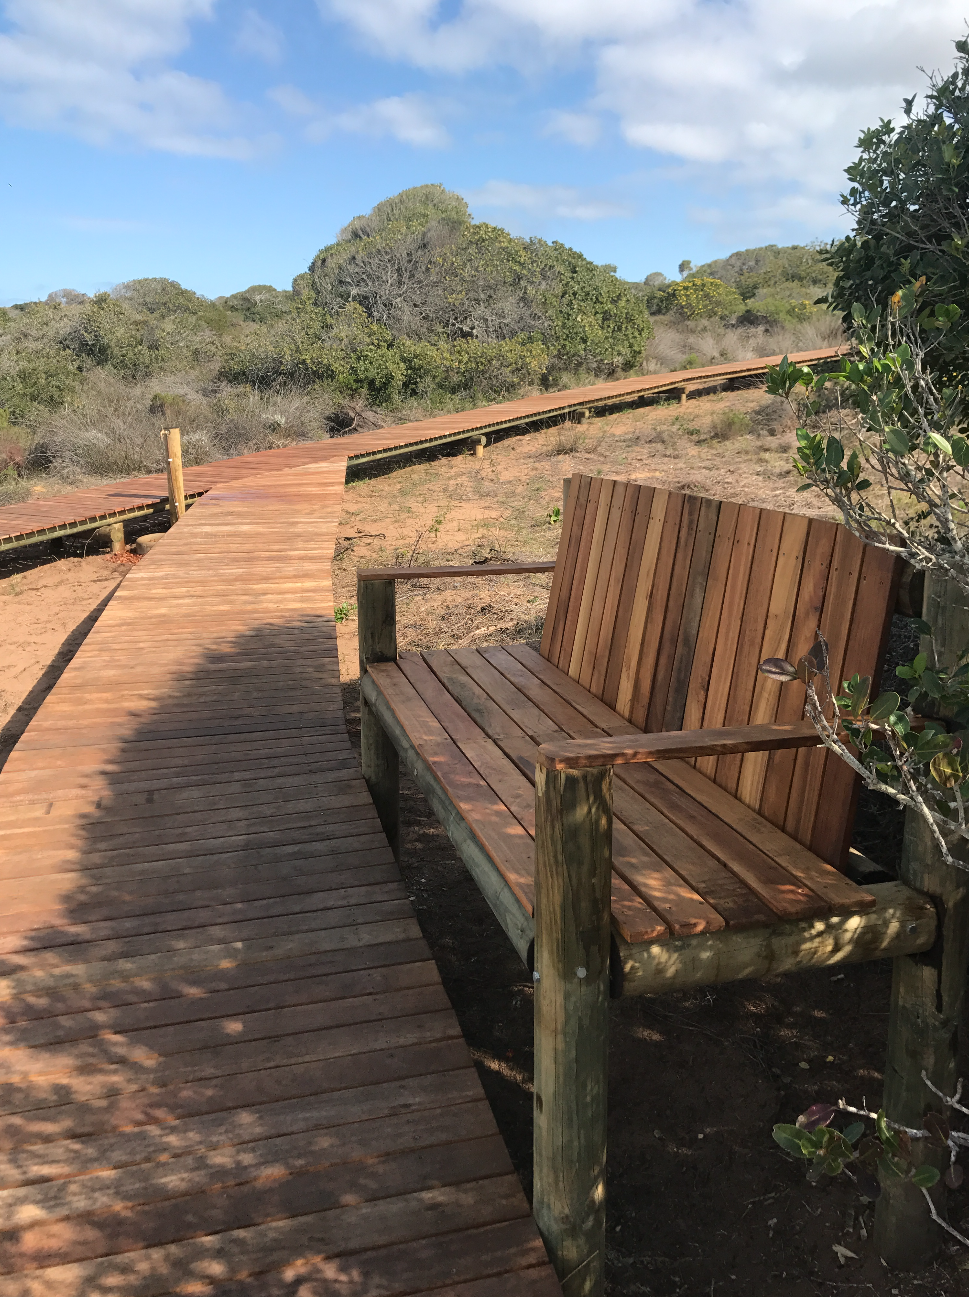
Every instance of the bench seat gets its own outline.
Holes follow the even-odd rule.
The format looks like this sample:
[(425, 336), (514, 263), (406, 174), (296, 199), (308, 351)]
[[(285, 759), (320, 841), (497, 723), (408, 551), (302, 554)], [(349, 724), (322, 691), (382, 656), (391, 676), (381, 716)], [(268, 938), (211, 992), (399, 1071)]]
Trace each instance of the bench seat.
[[(526, 644), (401, 654), (396, 662), (374, 663), (369, 669), (369, 700), (405, 755), (409, 745), (437, 787), (429, 790), (446, 827), (463, 831), (465, 860), (470, 845), (478, 867), (470, 866), (523, 957), (531, 939), (534, 895), (535, 756), (538, 746), (553, 740), (643, 733)], [(693, 762), (683, 760), (615, 767), (612, 903), (613, 930), (623, 943), (636, 944), (869, 911), (876, 907), (876, 894), (864, 890), (694, 768)]]

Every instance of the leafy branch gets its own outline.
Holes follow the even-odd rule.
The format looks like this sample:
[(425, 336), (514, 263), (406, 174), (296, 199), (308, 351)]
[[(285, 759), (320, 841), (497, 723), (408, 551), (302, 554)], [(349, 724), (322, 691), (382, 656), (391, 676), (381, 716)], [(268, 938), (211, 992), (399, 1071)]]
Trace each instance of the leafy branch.
[(922, 278), (894, 294), (886, 311), (853, 307), (856, 358), (843, 358), (837, 370), (816, 375), (809, 367), (792, 364), (787, 357), (768, 376), (767, 392), (786, 399), (800, 422), (795, 468), (804, 480), (799, 490), (818, 489), (839, 511), (850, 530), (864, 540), (890, 550), (919, 568), (937, 570), (969, 591), (969, 438), (965, 436), (966, 412), (962, 388), (941, 385), (934, 364), (938, 348), (962, 314), (955, 304), (919, 308), (925, 284)]
[[(808, 1162), (807, 1179), (813, 1183), (845, 1173), (865, 1197), (874, 1200), (881, 1191), (878, 1174), (882, 1181), (908, 1180), (923, 1193), (933, 1220), (968, 1248), (969, 1239), (957, 1231), (939, 1214), (929, 1192), (942, 1178), (947, 1188), (956, 1189), (963, 1183), (964, 1173), (957, 1160), (961, 1150), (969, 1147), (969, 1133), (952, 1129), (948, 1114), (953, 1110), (969, 1117), (969, 1109), (961, 1103), (963, 1084), (961, 1078), (953, 1096), (947, 1096), (937, 1089), (923, 1070), (922, 1080), (949, 1112), (928, 1112), (920, 1129), (906, 1127), (888, 1119), (883, 1109), (875, 1112), (849, 1105), (842, 1099), (837, 1105), (818, 1103), (799, 1116), (794, 1125), (780, 1123), (773, 1126), (773, 1138), (786, 1153)], [(949, 1164), (944, 1176), (934, 1165), (916, 1162), (915, 1147), (918, 1143), (935, 1151), (949, 1150)], [(866, 1134), (865, 1120), (852, 1122), (842, 1130), (830, 1124), (840, 1112), (874, 1122), (874, 1134)]]

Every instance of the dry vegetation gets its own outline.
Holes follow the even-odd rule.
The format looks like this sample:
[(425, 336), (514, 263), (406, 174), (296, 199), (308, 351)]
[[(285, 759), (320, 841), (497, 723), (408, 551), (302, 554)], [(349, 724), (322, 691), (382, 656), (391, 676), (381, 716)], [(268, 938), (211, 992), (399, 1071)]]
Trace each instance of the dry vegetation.
[[(358, 567), (398, 564), (425, 565), (554, 558), (561, 530), (553, 511), (562, 504), (562, 479), (578, 471), (797, 512), (825, 512), (819, 496), (794, 495), (798, 482), (790, 468), (794, 439), (793, 419), (786, 404), (757, 388), (659, 404), (579, 423), (566, 422), (541, 432), (506, 438), (489, 447), (481, 460), (468, 453), (420, 462), (348, 483), (334, 572), (335, 600), (345, 618), (339, 627), (344, 678), (356, 676), (355, 572)], [(533, 575), (524, 577), (413, 581), (397, 591), (400, 647), (417, 649), (527, 640), (540, 637), (549, 579)]]

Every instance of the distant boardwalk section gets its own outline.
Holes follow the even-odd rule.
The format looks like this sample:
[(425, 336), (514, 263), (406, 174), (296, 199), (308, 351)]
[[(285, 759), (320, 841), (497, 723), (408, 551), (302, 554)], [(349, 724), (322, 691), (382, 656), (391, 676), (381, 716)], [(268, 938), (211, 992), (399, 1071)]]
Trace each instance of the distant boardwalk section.
[(343, 724), (329, 566), (343, 492), (345, 458), (323, 464), (266, 473), (211, 490), (128, 577), (22, 737), (0, 776), (0, 1289), (4, 1297), (144, 1297), (190, 1292), (220, 1297), (556, 1297), (560, 1292), (362, 779)]
[[(566, 391), (547, 393), (363, 433), (240, 456), (185, 470), (185, 488), (189, 497), (196, 497), (218, 485), (259, 473), (342, 460), (357, 464), (466, 439), (472, 434), (499, 431), (542, 419), (624, 402), (669, 391), (685, 392), (763, 374), (783, 358), (775, 356), (657, 375), (640, 376)], [(107, 522), (139, 517), (155, 512), (168, 496), (165, 474), (155, 474), (57, 496), (41, 497), (22, 504), (0, 507), (0, 550), (85, 530)], [(803, 364), (831, 362), (841, 354), (841, 348), (828, 348), (791, 355), (791, 359)]]

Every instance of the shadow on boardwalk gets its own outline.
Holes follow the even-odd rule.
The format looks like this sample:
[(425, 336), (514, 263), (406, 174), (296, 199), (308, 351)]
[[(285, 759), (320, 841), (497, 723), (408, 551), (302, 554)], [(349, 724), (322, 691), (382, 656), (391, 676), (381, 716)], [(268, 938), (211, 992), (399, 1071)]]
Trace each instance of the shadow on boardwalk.
[(38, 715), (0, 780), (0, 1066), (3, 1070), (0, 1214), (0, 1285), (6, 1297), (159, 1297), (191, 1283), (224, 1297), (405, 1294), (493, 1275), (501, 1293), (553, 1294), (557, 1287), (369, 799), (343, 725), (331, 618), (308, 614), (225, 637), (184, 671), (171, 644), (160, 643), (147, 678), (132, 686), (125, 661), (84, 654)]

